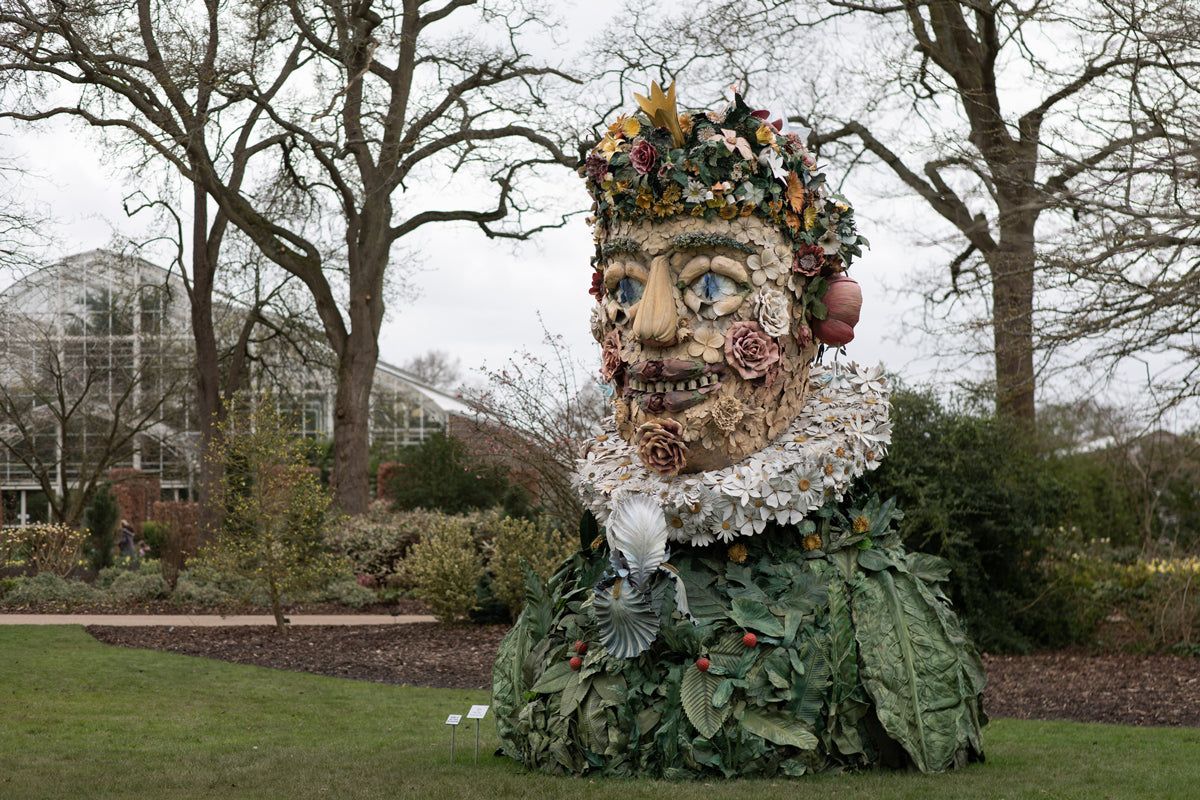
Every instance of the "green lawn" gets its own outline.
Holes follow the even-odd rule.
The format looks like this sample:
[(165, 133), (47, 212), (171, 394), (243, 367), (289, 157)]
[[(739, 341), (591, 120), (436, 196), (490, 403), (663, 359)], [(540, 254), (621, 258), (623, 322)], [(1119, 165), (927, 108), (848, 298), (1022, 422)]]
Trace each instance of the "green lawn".
[(497, 743), (490, 715), (482, 724), (479, 765), (473, 765), (474, 723), (465, 720), (458, 730), (455, 761), (451, 764), (446, 716), (489, 701), (485, 692), (394, 687), (255, 668), (167, 654), (111, 648), (93, 641), (79, 627), (0, 627), (0, 799), (33, 798), (187, 798), (422, 798), (545, 798), (586, 797), (708, 800), (731, 798), (828, 800), (928, 798), (1095, 798), (1168, 800), (1196, 797), (1200, 729), (1158, 729), (999, 720), (987, 727), (987, 762), (954, 774), (935, 776), (883, 773), (773, 780), (670, 784), (648, 781), (575, 779), (524, 774), (518, 763), (491, 755)]

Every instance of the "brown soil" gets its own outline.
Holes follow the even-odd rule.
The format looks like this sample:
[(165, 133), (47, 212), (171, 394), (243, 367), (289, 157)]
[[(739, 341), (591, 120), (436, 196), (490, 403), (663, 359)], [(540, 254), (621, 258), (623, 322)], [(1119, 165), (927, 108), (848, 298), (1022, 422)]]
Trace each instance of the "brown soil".
[[(118, 646), (165, 651), (279, 669), (399, 685), (480, 689), (490, 687), (491, 667), (507, 626), (449, 626), (420, 623), (379, 626), (293, 627), (282, 637), (269, 627), (132, 627), (88, 626), (88, 632), (102, 642)], [(984, 709), (995, 718), (1057, 719), (1145, 726), (1200, 726), (1200, 658), (1059, 652), (1024, 656), (984, 656), (988, 683)]]

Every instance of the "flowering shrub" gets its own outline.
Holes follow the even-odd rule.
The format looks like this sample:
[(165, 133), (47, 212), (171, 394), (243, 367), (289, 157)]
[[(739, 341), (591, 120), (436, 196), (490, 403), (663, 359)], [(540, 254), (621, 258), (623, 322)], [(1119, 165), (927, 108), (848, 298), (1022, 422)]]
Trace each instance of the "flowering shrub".
[(57, 576), (64, 577), (77, 566), (87, 539), (86, 533), (61, 523), (53, 524), (39, 523), (19, 528), (7, 528), (0, 532), (0, 555), (5, 563), (22, 559), (37, 573), (47, 572)]

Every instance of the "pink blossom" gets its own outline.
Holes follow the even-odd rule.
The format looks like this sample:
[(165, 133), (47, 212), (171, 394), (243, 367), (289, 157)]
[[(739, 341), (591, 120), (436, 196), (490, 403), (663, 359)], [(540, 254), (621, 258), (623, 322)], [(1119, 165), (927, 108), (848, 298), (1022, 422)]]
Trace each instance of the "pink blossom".
[(726, 360), (736, 369), (743, 379), (750, 380), (767, 376), (771, 369), (780, 359), (780, 349), (776, 341), (768, 336), (756, 322), (740, 321), (732, 324), (726, 334), (725, 343)]
[(682, 438), (683, 427), (680, 422), (667, 418), (657, 418), (646, 421), (638, 428), (638, 455), (647, 467), (664, 476), (669, 477), (679, 474), (686, 462), (687, 447)]
[(630, 161), (636, 172), (643, 175), (651, 171), (657, 160), (658, 156), (657, 149), (648, 141), (642, 138), (633, 148), (630, 154)]

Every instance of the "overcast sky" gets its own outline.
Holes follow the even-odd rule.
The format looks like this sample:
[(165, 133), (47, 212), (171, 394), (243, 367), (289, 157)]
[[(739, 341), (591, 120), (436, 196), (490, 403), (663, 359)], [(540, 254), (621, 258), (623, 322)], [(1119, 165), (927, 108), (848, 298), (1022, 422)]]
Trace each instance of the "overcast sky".
[[(591, 233), (580, 214), (564, 229), (550, 231), (527, 243), (490, 241), (472, 226), (426, 226), (417, 267), (401, 279), (417, 299), (391, 305), (382, 330), (380, 358), (397, 366), (434, 348), (461, 360), (464, 371), (499, 367), (523, 349), (543, 353), (542, 330), (562, 336), (578, 363), (599, 366), (599, 352), (589, 333)], [(22, 178), (21, 196), (41, 202), (57, 224), (54, 248), (58, 256), (109, 246), (115, 236), (125, 238), (145, 237), (149, 220), (130, 219), (123, 213), (121, 199), (135, 189), (128, 172), (106, 163), (91, 131), (81, 131), (64, 122), (34, 132), (28, 127), (0, 126), (0, 150), (36, 173)], [(847, 348), (850, 359), (871, 363), (880, 361), (912, 383), (951, 382), (954, 376), (938, 377), (935, 363), (927, 358), (930, 343), (908, 333), (920, 303), (899, 292), (921, 260), (937, 256), (908, 246), (872, 216), (891, 217), (895, 211), (872, 203), (866, 188), (849, 183), (843, 191), (857, 207), (860, 231), (870, 239), (872, 247), (850, 270), (864, 289), (863, 315), (854, 341)], [(586, 209), (589, 201), (582, 182), (564, 171), (554, 203), (564, 212)], [(585, 34), (600, 27), (594, 18), (572, 41), (579, 47)], [(831, 178), (842, 174), (837, 164), (824, 165)], [(631, 96), (625, 100), (630, 111), (637, 106)]]

